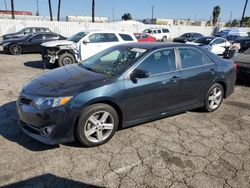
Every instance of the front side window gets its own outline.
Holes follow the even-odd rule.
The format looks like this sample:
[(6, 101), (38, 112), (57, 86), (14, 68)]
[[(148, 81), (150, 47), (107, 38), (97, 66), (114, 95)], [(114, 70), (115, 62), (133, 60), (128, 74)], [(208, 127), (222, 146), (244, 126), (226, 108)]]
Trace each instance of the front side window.
[(118, 74), (123, 71), (128, 67), (132, 65), (135, 61), (147, 51), (146, 49), (129, 47), (123, 46), (116, 46), (118, 47), (113, 47), (103, 51), (91, 57), (82, 63), (78, 65), (90, 71), (101, 74), (104, 74), (108, 76), (113, 76)]
[(93, 34), (89, 36), (89, 39), (90, 43), (94, 43), (109, 42), (115, 42), (119, 41), (117, 37), (114, 33), (95, 33), (97, 34)]
[(163, 50), (155, 52), (148, 57), (142, 62), (140, 64), (136, 69), (145, 70), (143, 71), (149, 72), (150, 75), (159, 74), (168, 72), (176, 70), (176, 68), (175, 53), (173, 49), (166, 49), (164, 50)]
[(37, 35), (36, 35), (30, 40), (34, 41), (38, 41), (43, 39), (43, 35), (41, 34)]
[(162, 29), (163, 33), (169, 33), (169, 30), (167, 29)]
[(162, 32), (159, 28), (158, 33), (162, 33)]
[(192, 48), (183, 48), (179, 49), (179, 51), (180, 56), (181, 64), (182, 69), (191, 68), (201, 66), (207, 64), (212, 64), (213, 62), (208, 56), (197, 50)]
[(44, 37), (46, 40), (55, 40), (59, 39), (59, 36), (52, 34), (45, 34)]

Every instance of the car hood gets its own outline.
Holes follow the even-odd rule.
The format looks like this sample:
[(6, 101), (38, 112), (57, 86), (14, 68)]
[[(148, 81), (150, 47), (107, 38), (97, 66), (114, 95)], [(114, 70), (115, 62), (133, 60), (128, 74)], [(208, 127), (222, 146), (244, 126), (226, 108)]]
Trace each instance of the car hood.
[(178, 38), (174, 38), (174, 40), (179, 41), (183, 41), (188, 40), (188, 38), (182, 37), (176, 37)]
[(18, 42), (22, 40), (22, 38), (11, 38), (9, 39), (4, 40), (2, 41), (3, 45), (5, 43), (15, 42)]
[(40, 96), (54, 97), (63, 96), (73, 96), (79, 93), (96, 88), (102, 86), (106, 84), (109, 78), (105, 75), (92, 72), (85, 69), (76, 64), (70, 65), (52, 70), (41, 74), (35, 77), (26, 83), (23, 88), (22, 92), (33, 95)]
[(40, 44), (44, 47), (54, 47), (58, 46), (71, 45), (75, 43), (73, 41), (63, 40), (56, 40), (58, 41), (53, 41), (47, 42)]
[(200, 46), (204, 46), (204, 44), (192, 42), (186, 42), (186, 44), (190, 44)]
[(4, 37), (19, 37), (23, 36), (23, 34), (18, 32), (14, 32), (16, 33), (9, 33), (2, 36)]

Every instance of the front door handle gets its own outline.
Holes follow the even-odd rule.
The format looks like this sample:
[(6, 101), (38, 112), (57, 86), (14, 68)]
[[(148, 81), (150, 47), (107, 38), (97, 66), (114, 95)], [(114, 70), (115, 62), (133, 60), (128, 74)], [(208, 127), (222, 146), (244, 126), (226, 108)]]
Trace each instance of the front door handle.
[(174, 76), (170, 79), (171, 82), (175, 82), (175, 83), (179, 81), (180, 77)]
[(211, 69), (210, 70), (210, 74), (214, 75), (216, 72), (217, 71), (213, 68)]

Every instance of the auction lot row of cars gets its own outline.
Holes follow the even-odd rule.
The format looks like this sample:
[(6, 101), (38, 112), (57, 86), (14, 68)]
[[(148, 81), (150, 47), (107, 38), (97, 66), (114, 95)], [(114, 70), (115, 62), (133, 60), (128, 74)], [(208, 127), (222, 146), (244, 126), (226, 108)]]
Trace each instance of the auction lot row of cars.
[(5, 51), (17, 55), (29, 48), (29, 44), (33, 43), (32, 50), (40, 48), (43, 60), (52, 63), (58, 63), (61, 67), (44, 73), (32, 79), (25, 84), (17, 101), (17, 107), (20, 118), (20, 125), (24, 133), (35, 139), (47, 144), (57, 144), (77, 141), (88, 147), (101, 145), (111, 139), (118, 129), (150, 121), (188, 110), (200, 108), (208, 112), (216, 111), (220, 106), (224, 98), (229, 97), (234, 91), (234, 86), (236, 79), (237, 64), (230, 60), (224, 59), (218, 56), (223, 54), (232, 44), (223, 37), (207, 37), (192, 33), (186, 34), (180, 37), (189, 39), (183, 43), (157, 43), (152, 41), (145, 43), (145, 35), (152, 40), (153, 36), (147, 33), (157, 30), (163, 34), (159, 39), (164, 41), (168, 38), (169, 30), (148, 29), (143, 33), (136, 34), (124, 32), (92, 31), (80, 32), (67, 39), (50, 31), (40, 32), (13, 39), (5, 39), (2, 44)]

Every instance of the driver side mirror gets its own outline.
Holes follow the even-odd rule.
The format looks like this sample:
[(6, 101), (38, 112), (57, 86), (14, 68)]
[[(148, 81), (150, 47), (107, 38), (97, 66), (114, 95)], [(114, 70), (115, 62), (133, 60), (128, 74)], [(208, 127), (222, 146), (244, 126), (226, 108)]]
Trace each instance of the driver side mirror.
[(83, 39), (83, 44), (91, 43), (90, 42), (90, 41), (87, 37), (86, 39)]
[(133, 70), (133, 71), (130, 75), (130, 79), (131, 79), (133, 83), (137, 83), (137, 79), (148, 78), (149, 76), (149, 72), (139, 69), (137, 69)]

